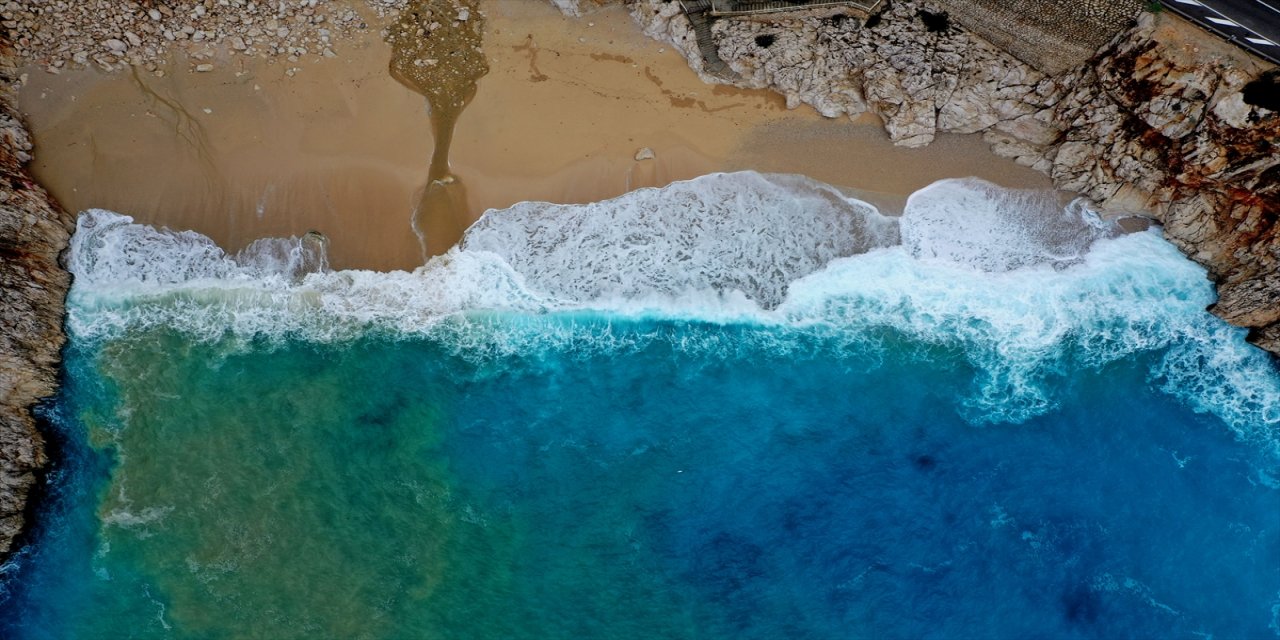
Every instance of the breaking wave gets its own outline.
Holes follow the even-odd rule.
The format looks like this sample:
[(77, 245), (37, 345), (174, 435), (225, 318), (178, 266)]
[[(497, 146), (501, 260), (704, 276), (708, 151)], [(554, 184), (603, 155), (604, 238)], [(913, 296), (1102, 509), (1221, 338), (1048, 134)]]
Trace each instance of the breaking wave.
[[(506, 354), (548, 345), (598, 349), (667, 337), (656, 330), (623, 337), (612, 323), (620, 319), (731, 324), (753, 348), (795, 349), (814, 341), (852, 357), (873, 357), (887, 331), (913, 343), (957, 349), (978, 373), (975, 391), (967, 404), (974, 421), (1022, 421), (1055, 407), (1053, 379), (1081, 367), (1095, 368), (1144, 354), (1153, 356), (1152, 383), (1225, 420), (1244, 438), (1280, 453), (1280, 389), (1269, 356), (1243, 342), (1243, 333), (1204, 312), (1214, 293), (1203, 272), (1153, 231), (1121, 235), (1079, 201), (1061, 207), (1051, 194), (1004, 189), (975, 179), (940, 181), (912, 195), (901, 219), (882, 215), (874, 207), (808, 178), (744, 173), (716, 174), (587, 205), (522, 204), (485, 213), (456, 248), (412, 272), (328, 271), (316, 238), (271, 240), (231, 257), (203, 236), (136, 225), (129, 217), (97, 209), (82, 214), (68, 260), (76, 279), (69, 303), (69, 329), (78, 340), (105, 340), (130, 331), (164, 326), (211, 339), (239, 336), (257, 339), (350, 340), (371, 332), (399, 336), (446, 336), (468, 349)], [(493, 314), (521, 314), (521, 324), (494, 329)], [(577, 322), (584, 314), (601, 322)]]
[(529, 286), (547, 294), (581, 303), (590, 301), (679, 296), (697, 292), (737, 292), (768, 309), (781, 303), (791, 282), (816, 271), (832, 261), (898, 243), (897, 224), (866, 203), (845, 197), (834, 188), (800, 176), (743, 174), (709, 176), (659, 189), (643, 189), (613, 200), (583, 205), (524, 203), (486, 215), (467, 232), (460, 250), (492, 252), (525, 277)]

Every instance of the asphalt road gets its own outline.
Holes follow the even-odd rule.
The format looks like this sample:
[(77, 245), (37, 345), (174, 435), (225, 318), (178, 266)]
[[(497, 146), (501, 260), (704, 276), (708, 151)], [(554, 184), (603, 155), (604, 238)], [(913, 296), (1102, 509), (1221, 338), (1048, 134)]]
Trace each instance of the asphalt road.
[(1188, 18), (1222, 37), (1271, 61), (1280, 64), (1280, 0), (1166, 0), (1164, 6)]

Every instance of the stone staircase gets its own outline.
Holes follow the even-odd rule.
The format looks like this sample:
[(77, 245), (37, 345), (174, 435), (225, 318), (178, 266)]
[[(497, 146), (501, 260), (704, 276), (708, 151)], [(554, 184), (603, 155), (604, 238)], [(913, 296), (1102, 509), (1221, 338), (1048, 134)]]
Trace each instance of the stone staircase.
[(712, 13), (713, 5), (712, 0), (681, 0), (682, 7), (694, 30), (698, 47), (704, 62), (704, 68), (709, 74), (726, 79), (736, 78), (737, 74), (720, 57), (714, 42), (711, 27), (714, 17)]
[(802, 10), (830, 8), (850, 8), (870, 16), (884, 0), (710, 0), (712, 15), (716, 17), (750, 15)]

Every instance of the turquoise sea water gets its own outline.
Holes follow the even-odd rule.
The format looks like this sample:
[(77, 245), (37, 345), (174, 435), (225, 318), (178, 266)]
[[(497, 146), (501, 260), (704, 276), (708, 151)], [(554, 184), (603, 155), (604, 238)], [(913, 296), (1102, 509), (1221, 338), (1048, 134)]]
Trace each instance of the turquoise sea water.
[(30, 544), (2, 570), (0, 637), (25, 638), (1274, 638), (1280, 635), (1280, 378), (1271, 359), (1203, 310), (1214, 294), (1203, 274), (1153, 231), (1119, 236), (1082, 206), (971, 181), (944, 181), (914, 195), (900, 221), (808, 179), (745, 173), (716, 175), (587, 206), (524, 205), (487, 214), (456, 250), (413, 273), (303, 272), (318, 261), (305, 244), (280, 239), (231, 257), (197, 235), (158, 231), (103, 211), (83, 216), (69, 261), (77, 277), (71, 300), (65, 388), (47, 411), (58, 454)]

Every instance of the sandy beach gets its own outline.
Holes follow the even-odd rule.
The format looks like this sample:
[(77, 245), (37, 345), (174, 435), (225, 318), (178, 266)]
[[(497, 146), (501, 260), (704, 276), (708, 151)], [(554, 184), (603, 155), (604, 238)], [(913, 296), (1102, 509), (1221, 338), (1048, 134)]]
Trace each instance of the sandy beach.
[[(433, 145), (426, 101), (388, 75), (391, 50), (377, 32), (387, 23), (369, 15), (370, 28), (356, 39), (336, 43), (336, 57), (309, 56), (294, 64), (240, 56), (221, 57), (210, 72), (196, 72), (192, 61), (172, 60), (158, 74), (69, 70), (55, 76), (33, 66), (19, 99), (36, 141), (35, 174), (68, 209), (106, 208), (133, 216), (139, 221), (205, 233), (233, 252), (258, 237), (320, 231), (330, 238), (332, 265), (337, 268), (412, 269), (425, 259), (409, 221), (425, 187)], [(675, 51), (642, 35), (623, 9), (615, 7), (574, 19), (539, 1), (491, 0), (481, 3), (487, 20), (483, 46), (491, 70), (457, 123), (452, 150), (452, 171), (465, 186), (465, 218), (521, 201), (588, 202), (715, 171), (749, 169), (806, 174), (823, 181), (856, 189), (889, 208), (912, 191), (943, 177), (977, 176), (1014, 187), (1050, 187), (1047, 177), (992, 155), (978, 136), (943, 136), (925, 150), (894, 148), (873, 115), (855, 121), (824, 118), (808, 107), (788, 111), (779, 95), (704, 84)], [(635, 160), (641, 148), (652, 149), (653, 159)]]

